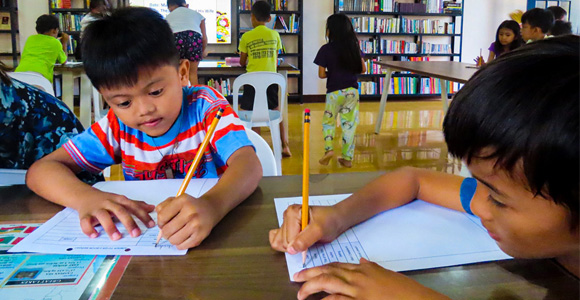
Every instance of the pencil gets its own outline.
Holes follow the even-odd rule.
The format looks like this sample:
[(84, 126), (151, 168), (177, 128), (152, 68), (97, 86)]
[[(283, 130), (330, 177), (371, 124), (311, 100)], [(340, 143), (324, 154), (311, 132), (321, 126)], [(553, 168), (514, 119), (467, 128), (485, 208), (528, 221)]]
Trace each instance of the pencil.
[[(177, 193), (176, 197), (180, 196), (184, 193), (187, 188), (189, 183), (199, 164), (203, 155), (204, 155), (205, 150), (209, 143), (211, 138), (224, 111), (224, 109), (220, 108), (217, 113), (210, 126), (201, 144), (187, 173)], [(162, 236), (162, 232), (160, 230), (156, 240), (155, 247), (157, 247)]]
[[(302, 199), (301, 222), (301, 230), (304, 230), (308, 224), (309, 218), (309, 153), (309, 142), (310, 120), (310, 110), (305, 108), (304, 125), (304, 132), (303, 149), (304, 153), (303, 158), (303, 180)], [(302, 252), (303, 269), (306, 265), (305, 264), (306, 260), (307, 250)]]

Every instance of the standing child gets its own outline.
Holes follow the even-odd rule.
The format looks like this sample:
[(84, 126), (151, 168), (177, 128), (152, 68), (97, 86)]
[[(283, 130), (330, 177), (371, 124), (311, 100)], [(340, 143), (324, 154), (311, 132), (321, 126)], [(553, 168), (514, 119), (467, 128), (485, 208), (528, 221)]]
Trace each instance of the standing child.
[(549, 9), (534, 8), (525, 12), (522, 16), (521, 20), (522, 24), (521, 33), (523, 40), (527, 43), (543, 39), (546, 37), (553, 26), (555, 21), (553, 13)]
[(208, 41), (206, 32), (205, 19), (200, 13), (188, 8), (190, 6), (183, 0), (167, 0), (167, 6), (170, 11), (166, 18), (175, 36), (175, 45), (179, 52), (180, 59), (190, 60), (189, 76), (189, 80), (192, 85), (198, 85), (198, 80), (197, 72), (199, 63), (203, 57), (207, 56), (206, 50)]
[[(285, 210), (282, 228), (270, 230), (270, 243), (274, 249), (292, 254), (300, 253), (318, 241), (330, 242), (349, 228), (378, 214), (419, 199), (451, 209), (476, 215), (502, 251), (513, 257), (530, 259), (551, 258), (577, 277), (580, 273), (579, 176), (579, 75), (580, 41), (577, 36), (569, 35), (544, 40), (524, 46), (505, 55), (481, 68), (456, 95), (450, 106), (443, 125), (446, 142), (450, 153), (465, 161), (474, 178), (467, 178), (424, 169), (405, 168), (383, 175), (335, 206), (312, 206), (310, 214), (310, 224), (300, 232), (300, 205), (294, 205)], [(402, 274), (385, 269), (362, 258), (359, 264), (334, 263), (301, 271), (293, 275), (294, 281), (305, 282), (298, 293), (299, 300), (324, 290), (332, 295), (327, 298), (343, 299), (450, 299)], [(558, 76), (537, 76), (538, 71), (558, 72)], [(518, 295), (509, 295), (516, 300)]]
[(17, 72), (35, 72), (39, 73), (53, 83), (53, 76), (54, 64), (58, 62), (62, 64), (66, 62), (67, 58), (66, 50), (69, 38), (67, 34), (63, 32), (60, 41), (57, 39), (59, 31), (59, 21), (57, 17), (53, 15), (41, 15), (36, 21), (36, 30), (38, 34), (30, 36), (26, 41), (18, 67), (14, 70)]
[(355, 146), (354, 141), (355, 132), (359, 121), (359, 98), (357, 74), (366, 72), (366, 67), (362, 58), (357, 38), (350, 20), (345, 14), (335, 14), (328, 17), (326, 25), (326, 34), (329, 42), (320, 48), (314, 61), (319, 67), (319, 78), (327, 78), (326, 88), (327, 86), (326, 105), (323, 120), (323, 132), (325, 143), (325, 154), (318, 162), (323, 165), (327, 165), (334, 155), (333, 144), (337, 113), (341, 117), (342, 139), (342, 157), (337, 160), (344, 167), (352, 167)]
[[(282, 45), (279, 33), (266, 27), (265, 24), (271, 21), (271, 5), (266, 1), (259, 0), (252, 5), (251, 12), (251, 21), (254, 29), (243, 34), (239, 44), (240, 60), (240, 64), (246, 67), (247, 72), (267, 71), (268, 72), (277, 72), (277, 55), (279, 50), (282, 49)], [(253, 87), (246, 85), (240, 102), (241, 109), (246, 110), (252, 110), (255, 95), (255, 91)], [(268, 110), (279, 110), (278, 89), (278, 85), (270, 85), (267, 89)], [(282, 156), (287, 157), (291, 156), (288, 140), (284, 126), (284, 122), (280, 122), (280, 128), (282, 147)], [(259, 133), (259, 128), (254, 130)]]
[(520, 32), (520, 28), (519, 24), (515, 21), (511, 20), (506, 20), (501, 23), (497, 30), (496, 35), (496, 40), (490, 45), (489, 50), (490, 51), (487, 63), (488, 63), (499, 57), (501, 55), (517, 48), (524, 44)]
[[(99, 235), (94, 226), (99, 223), (113, 241), (122, 237), (112, 218), (118, 218), (133, 238), (142, 233), (133, 219), (133, 215), (150, 227), (156, 225), (149, 215), (155, 207), (146, 203), (98, 190), (76, 179), (74, 174), (84, 169), (96, 173), (113, 164), (122, 164), (125, 180), (143, 180), (172, 178), (184, 178), (198, 151), (205, 151), (194, 177), (220, 178), (219, 182), (199, 199), (186, 194), (176, 198), (169, 198), (157, 206), (158, 223), (164, 238), (181, 250), (196, 246), (207, 237), (214, 226), (231, 210), (255, 190), (262, 174), (260, 163), (240, 121), (225, 98), (216, 91), (206, 86), (188, 87), (189, 61), (180, 61), (171, 29), (161, 15), (149, 8), (133, 7), (118, 10), (111, 15), (91, 23), (84, 32), (83, 59), (86, 74), (111, 108), (105, 117), (52, 153), (33, 164), (27, 174), (27, 185), (37, 194), (48, 200), (78, 210), (82, 231), (91, 238)], [(198, 149), (220, 107), (225, 110), (207, 149)]]

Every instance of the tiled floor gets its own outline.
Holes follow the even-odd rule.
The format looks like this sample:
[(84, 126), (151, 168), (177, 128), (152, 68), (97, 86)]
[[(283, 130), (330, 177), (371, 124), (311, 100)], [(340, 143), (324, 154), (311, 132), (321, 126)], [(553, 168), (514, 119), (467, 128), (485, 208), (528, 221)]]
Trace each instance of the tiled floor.
[[(390, 170), (404, 166), (414, 166), (456, 173), (458, 172), (456, 164), (449, 158), (441, 129), (443, 118), (440, 101), (400, 101), (387, 103), (386, 111), (380, 134), (374, 134), (379, 102), (360, 102), (360, 123), (357, 129), (355, 156), (352, 168), (346, 168), (337, 163), (336, 156), (327, 167), (317, 163), (324, 153), (324, 147), (321, 120), (324, 109), (324, 103), (304, 104), (289, 104), (289, 135), (292, 157), (283, 159), (282, 170), (284, 175), (302, 174), (303, 147), (302, 142), (303, 112), (306, 107), (311, 110), (310, 174)], [(123, 179), (119, 168), (112, 168), (111, 179), (117, 180)], [(340, 129), (337, 129), (337, 138), (335, 138), (335, 153), (340, 156)], [(262, 136), (270, 143), (271, 139), (269, 130), (262, 130)]]

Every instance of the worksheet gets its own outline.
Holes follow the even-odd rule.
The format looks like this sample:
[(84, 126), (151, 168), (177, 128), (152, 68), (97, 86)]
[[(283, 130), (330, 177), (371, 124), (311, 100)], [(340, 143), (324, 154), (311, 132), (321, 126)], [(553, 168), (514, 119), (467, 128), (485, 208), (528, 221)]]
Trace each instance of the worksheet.
[[(156, 247), (155, 242), (159, 231), (159, 227), (148, 228), (137, 219), (134, 219), (141, 229), (142, 233), (139, 237), (132, 238), (121, 223), (117, 221), (116, 225), (122, 235), (121, 240), (111, 241), (101, 226), (95, 227), (100, 235), (96, 238), (90, 238), (83, 233), (80, 227), (78, 214), (74, 209), (66, 208), (60, 212), (29, 235), (12, 248), (8, 252), (35, 252), (57, 254), (123, 255), (185, 255), (188, 250), (179, 250), (163, 238)], [(95, 187), (101, 190), (124, 195), (133, 200), (141, 200), (151, 204), (157, 205), (169, 197), (175, 197), (183, 179), (165, 179), (163, 180), (137, 181), (112, 181), (96, 183)], [(192, 179), (189, 184), (186, 193), (195, 197), (202, 195), (217, 183), (217, 179)], [(152, 218), (156, 221), (156, 213), (151, 213)]]
[[(472, 263), (508, 259), (512, 258), (501, 251), (495, 242), (488, 234), (477, 217), (424, 202), (419, 199), (404, 206), (381, 213), (364, 222), (349, 229), (331, 243), (317, 244), (307, 250), (306, 268), (327, 264), (332, 262), (359, 263), (360, 257), (375, 262), (385, 268), (395, 271), (403, 271), (434, 268)], [(330, 206), (347, 198), (349, 194), (338, 195), (310, 196), (309, 201), (310, 206)], [(278, 220), (281, 226), (283, 219), (283, 213), (290, 204), (302, 204), (302, 197), (276, 198), (275, 203)], [(303, 269), (301, 254), (290, 255), (286, 252), (286, 257), (289, 274), (291, 281), (294, 274)]]

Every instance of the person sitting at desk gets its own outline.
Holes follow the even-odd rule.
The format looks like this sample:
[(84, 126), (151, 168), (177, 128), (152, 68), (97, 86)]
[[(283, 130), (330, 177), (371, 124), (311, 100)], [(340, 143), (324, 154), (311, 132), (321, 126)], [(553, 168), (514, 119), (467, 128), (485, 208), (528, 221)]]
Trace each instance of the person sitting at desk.
[[(381, 212), (399, 207), (417, 199), (478, 216), (491, 237), (506, 254), (519, 258), (552, 258), (577, 277), (580, 273), (579, 176), (580, 154), (578, 68), (580, 61), (580, 38), (570, 35), (535, 42), (505, 54), (480, 69), (455, 96), (443, 124), (445, 137), (450, 153), (465, 161), (474, 178), (468, 178), (422, 169), (404, 168), (384, 175), (336, 205), (328, 207), (311, 206), (310, 223), (301, 233), (300, 205), (291, 206), (284, 212), (284, 222), (281, 228), (270, 230), (270, 244), (276, 250), (295, 254), (306, 250), (315, 243), (332, 241), (349, 228)], [(324, 266), (307, 269), (294, 274), (294, 280), (304, 283), (298, 294), (298, 300), (323, 291), (342, 299), (450, 299), (401, 274), (384, 269), (374, 263), (361, 259), (360, 264), (332, 263)], [(537, 76), (537, 70), (558, 70), (558, 76)]]
[(66, 51), (69, 38), (68, 34), (62, 33), (60, 41), (57, 39), (59, 31), (59, 21), (57, 17), (53, 15), (41, 15), (36, 22), (36, 30), (38, 34), (30, 36), (26, 41), (18, 67), (14, 70), (17, 72), (35, 72), (39, 73), (53, 83), (54, 62), (64, 64), (67, 59)]
[[(145, 180), (175, 178), (184, 178), (198, 151), (203, 151), (202, 160), (193, 176), (197, 178), (220, 178), (219, 183), (198, 199), (187, 194), (168, 199), (157, 206), (157, 221), (165, 238), (179, 249), (186, 249), (199, 245), (226, 214), (245, 199), (255, 190), (262, 175), (261, 165), (242, 124), (225, 98), (212, 88), (205, 86), (189, 86), (189, 61), (179, 59), (171, 28), (159, 13), (145, 7), (130, 7), (115, 11), (112, 15), (91, 23), (84, 32), (83, 61), (87, 75), (111, 108), (106, 116), (51, 154), (33, 164), (26, 175), (29, 188), (45, 199), (78, 210), (82, 232), (91, 237), (98, 237), (95, 225), (100, 223), (112, 241), (120, 239), (121, 235), (112, 218), (118, 218), (132, 238), (142, 234), (132, 215), (151, 228), (156, 225), (149, 214), (155, 207), (144, 202), (131, 200), (119, 195), (103, 192), (77, 180), (74, 175), (83, 169), (95, 173), (113, 164), (122, 164), (125, 180)], [(203, 139), (220, 109), (224, 112), (207, 149), (200, 150)]]

